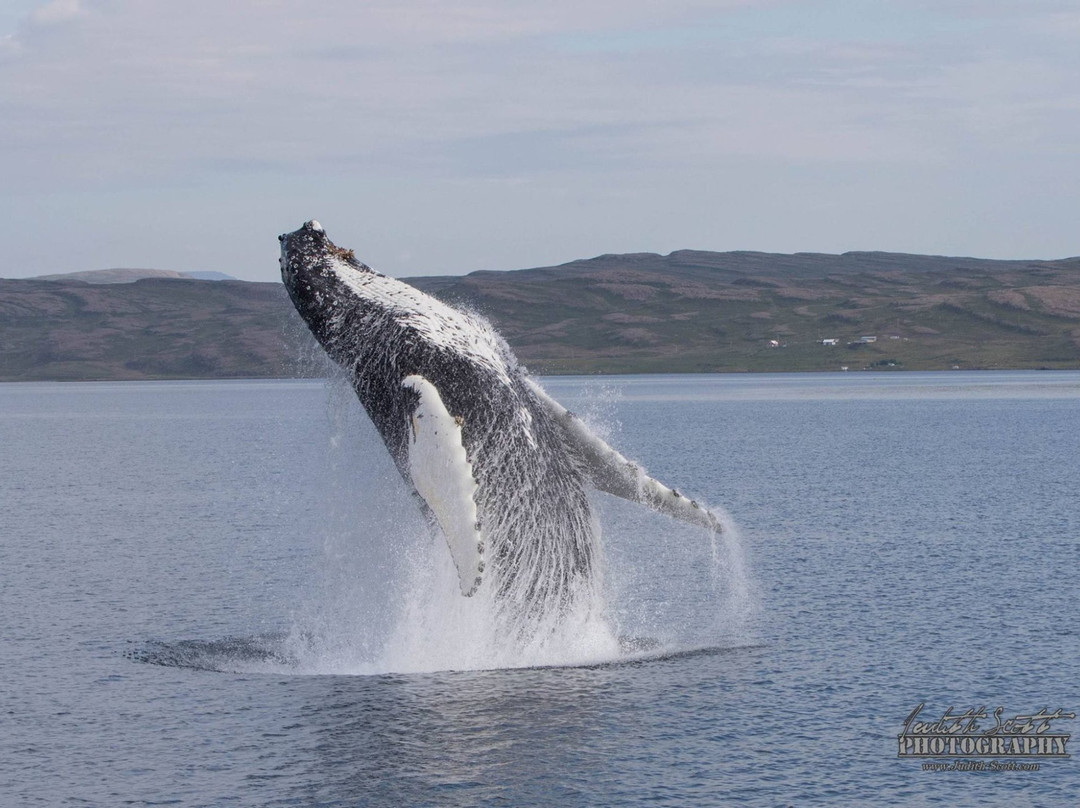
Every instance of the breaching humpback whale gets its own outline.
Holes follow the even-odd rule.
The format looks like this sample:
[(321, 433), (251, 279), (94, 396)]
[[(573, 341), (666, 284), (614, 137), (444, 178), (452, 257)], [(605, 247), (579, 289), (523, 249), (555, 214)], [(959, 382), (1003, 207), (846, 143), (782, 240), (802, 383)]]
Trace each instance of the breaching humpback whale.
[(589, 430), (583, 422), (552, 399), (520, 366), (507, 344), (484, 319), (441, 302), (407, 284), (374, 271), (356, 259), (352, 250), (335, 247), (317, 221), (309, 221), (296, 231), (280, 236), (282, 278), (294, 305), (327, 354), (349, 374), (357, 396), (379, 432), (402, 477), (422, 499), (422, 506), (445, 537), (457, 571), (462, 595), (471, 596), (482, 586), (490, 588), (497, 603), (514, 602), (517, 616), (534, 619), (569, 608), (589, 583), (596, 556), (596, 528), (586, 493), (588, 485), (714, 531), (722, 528), (712, 512), (651, 478)]

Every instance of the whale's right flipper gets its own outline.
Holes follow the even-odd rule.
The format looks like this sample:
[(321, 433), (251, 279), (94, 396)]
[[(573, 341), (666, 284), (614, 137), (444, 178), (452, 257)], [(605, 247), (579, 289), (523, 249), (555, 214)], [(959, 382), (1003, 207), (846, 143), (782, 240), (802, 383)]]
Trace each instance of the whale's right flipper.
[(418, 404), (410, 416), (407, 465), (414, 487), (433, 513), (445, 537), (458, 572), (461, 593), (467, 597), (474, 594), (482, 582), (484, 545), (475, 502), (476, 482), (462, 442), (460, 421), (448, 412), (435, 386), (422, 376), (410, 375), (401, 383), (419, 394)]
[(591, 482), (597, 489), (624, 499), (642, 504), (673, 517), (718, 533), (723, 532), (720, 520), (706, 508), (650, 477), (637, 465), (626, 458), (593, 433), (580, 419), (552, 398), (537, 384), (529, 379), (529, 385), (563, 429), (571, 445), (579, 452), (591, 475)]

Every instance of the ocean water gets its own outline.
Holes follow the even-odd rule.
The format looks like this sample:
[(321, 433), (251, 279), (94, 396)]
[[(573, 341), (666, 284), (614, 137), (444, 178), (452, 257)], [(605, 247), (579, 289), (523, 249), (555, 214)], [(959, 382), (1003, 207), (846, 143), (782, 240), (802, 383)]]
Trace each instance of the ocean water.
[[(1076, 758), (1040, 760), (1038, 771), (924, 771), (920, 761), (896, 755), (904, 719), (921, 703), (927, 716), (982, 707), (1011, 715), (1080, 708), (1080, 543), (1080, 372), (945, 373), (551, 378), (544, 386), (657, 478), (731, 514), (725, 541), (598, 494), (604, 548), (603, 613), (584, 620), (547, 647), (514, 651), (484, 643), (482, 616), (446, 594), (446, 552), (428, 531), (368, 421), (340, 382), (0, 384), (0, 805), (354, 806), (743, 805), (1063, 805), (1080, 792)], [(1071, 733), (1079, 724), (1062, 718), (1053, 731)]]

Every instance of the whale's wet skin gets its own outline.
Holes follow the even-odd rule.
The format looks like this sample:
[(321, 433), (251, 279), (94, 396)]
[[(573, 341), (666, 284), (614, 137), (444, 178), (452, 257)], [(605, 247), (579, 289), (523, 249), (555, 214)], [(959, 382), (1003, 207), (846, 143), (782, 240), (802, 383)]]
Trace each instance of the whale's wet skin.
[[(380, 668), (407, 669), (426, 656), (424, 667), (481, 667), (550, 664), (557, 647), (556, 664), (590, 663), (629, 654), (640, 655), (653, 640), (619, 638), (603, 596), (603, 546), (592, 492), (599, 490), (694, 526), (677, 531), (677, 539), (711, 546), (718, 565), (740, 566), (733, 528), (723, 516), (655, 480), (604, 442), (583, 420), (557, 403), (518, 363), (506, 344), (484, 319), (449, 306), (360, 263), (351, 251), (334, 246), (318, 222), (281, 237), (281, 275), (294, 305), (313, 335), (342, 371), (388, 451), (390, 460), (420, 505), (421, 518), (401, 514), (418, 509), (396, 501), (388, 510), (399, 515), (392, 529), (355, 530), (349, 538), (355, 557), (375, 556), (395, 542), (403, 561), (387, 563), (387, 577), (408, 579), (398, 590), (392, 628), (365, 644), (368, 657), (382, 655)], [(293, 637), (294, 647), (270, 657), (272, 663), (309, 657), (310, 638)], [(401, 537), (419, 533), (438, 536), (438, 546)]]

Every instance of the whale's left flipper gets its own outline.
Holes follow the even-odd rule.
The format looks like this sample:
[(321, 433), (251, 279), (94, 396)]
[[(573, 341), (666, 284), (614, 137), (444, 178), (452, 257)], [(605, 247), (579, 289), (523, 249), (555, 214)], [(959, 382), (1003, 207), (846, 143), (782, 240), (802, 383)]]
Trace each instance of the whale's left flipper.
[(401, 383), (419, 394), (418, 404), (409, 417), (408, 468), (414, 487), (433, 513), (445, 537), (459, 575), (459, 585), (463, 595), (472, 596), (482, 582), (484, 545), (475, 502), (476, 482), (462, 442), (460, 423), (447, 410), (435, 386), (422, 376), (410, 375)]
[(531, 379), (527, 379), (530, 387), (563, 429), (572, 447), (576, 449), (588, 468), (592, 484), (599, 490), (649, 507), (673, 517), (718, 533), (722, 532), (722, 526), (718, 517), (703, 506), (655, 480), (596, 435), (576, 416), (552, 398)]

